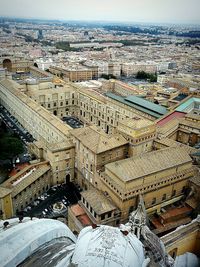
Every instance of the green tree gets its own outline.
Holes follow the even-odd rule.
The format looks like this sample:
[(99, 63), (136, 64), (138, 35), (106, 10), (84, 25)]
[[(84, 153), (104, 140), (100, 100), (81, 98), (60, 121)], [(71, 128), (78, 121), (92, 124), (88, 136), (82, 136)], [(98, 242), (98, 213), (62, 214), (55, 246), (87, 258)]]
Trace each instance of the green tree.
[(23, 153), (23, 145), (21, 141), (17, 138), (10, 136), (3, 136), (5, 137), (1, 137), (0, 142), (1, 153), (0, 154), (0, 159), (4, 160), (8, 159), (12, 162), (13, 157), (17, 156), (19, 154)]
[(157, 82), (157, 74), (148, 73), (144, 71), (139, 71), (138, 73), (137, 71), (136, 78), (137, 79), (149, 80), (151, 82)]
[(109, 80), (110, 79), (116, 79), (116, 77), (112, 74), (102, 74), (101, 77), (102, 78)]

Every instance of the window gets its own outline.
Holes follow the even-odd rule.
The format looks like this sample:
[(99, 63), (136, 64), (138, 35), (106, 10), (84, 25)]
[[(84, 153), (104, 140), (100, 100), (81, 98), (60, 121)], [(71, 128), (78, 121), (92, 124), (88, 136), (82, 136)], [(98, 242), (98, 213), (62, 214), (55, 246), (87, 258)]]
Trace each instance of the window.
[(162, 201), (166, 200), (166, 194), (163, 194)]
[(102, 214), (101, 216), (101, 220), (104, 220), (105, 218), (105, 214)]
[(108, 217), (109, 219), (112, 215), (112, 212), (110, 212), (112, 211), (108, 212)]
[(176, 195), (176, 190), (173, 190), (172, 193), (172, 197)]
[(182, 192), (183, 193), (184, 193), (186, 189), (185, 185), (184, 187), (183, 185)]
[(63, 102), (60, 102), (60, 106), (63, 106)]
[(152, 204), (155, 204), (156, 203), (156, 199), (155, 196), (152, 200)]

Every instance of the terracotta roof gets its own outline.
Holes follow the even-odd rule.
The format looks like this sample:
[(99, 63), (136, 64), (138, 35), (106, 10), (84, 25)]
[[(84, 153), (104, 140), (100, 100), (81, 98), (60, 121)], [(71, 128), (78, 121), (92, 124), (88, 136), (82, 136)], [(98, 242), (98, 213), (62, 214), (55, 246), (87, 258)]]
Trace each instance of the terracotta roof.
[(106, 173), (108, 173), (107, 170), (110, 171), (124, 181), (129, 181), (155, 173), (161, 171), (165, 171), (165, 170), (185, 163), (192, 162), (192, 160), (188, 153), (184, 148), (180, 147), (169, 147), (171, 148), (166, 148), (147, 153), (139, 156), (135, 156), (131, 158), (126, 159), (112, 163), (106, 164)]
[(78, 204), (74, 204), (76, 205), (73, 205), (70, 207), (75, 216), (79, 216), (85, 214), (85, 212), (82, 207)]
[(163, 126), (167, 123), (175, 118), (181, 118), (185, 116), (186, 114), (182, 112), (175, 111), (171, 113), (168, 115), (167, 115), (159, 120), (157, 123), (158, 126)]
[(12, 170), (9, 174), (10, 178), (11, 177), (15, 175), (20, 171), (24, 169), (26, 167), (30, 165), (29, 163), (24, 163), (20, 164), (16, 164), (16, 167), (12, 169)]
[(98, 128), (94, 126), (93, 126), (82, 128), (71, 130), (71, 134), (79, 140), (80, 140), (82, 144), (93, 152), (97, 154), (128, 144), (127, 140), (122, 136), (118, 134), (116, 135), (109, 135), (102, 131), (98, 130)]
[(45, 160), (45, 162), (37, 164), (30, 165), (27, 167), (26, 167), (18, 173), (7, 180), (3, 183), (2, 182), (2, 186), (12, 190), (12, 197), (14, 197), (15, 196), (40, 177), (50, 169), (50, 165)]
[(85, 226), (92, 225), (93, 222), (91, 220), (86, 213), (86, 211), (78, 204), (74, 204), (76, 205), (72, 205), (70, 208), (75, 217), (81, 222), (82, 226)]

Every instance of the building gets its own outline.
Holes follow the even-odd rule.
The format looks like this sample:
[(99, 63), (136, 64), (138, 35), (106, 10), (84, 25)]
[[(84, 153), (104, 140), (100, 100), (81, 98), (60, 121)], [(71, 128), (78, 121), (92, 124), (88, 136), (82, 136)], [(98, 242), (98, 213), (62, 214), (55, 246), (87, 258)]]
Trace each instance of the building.
[(117, 129), (126, 139), (129, 143), (129, 156), (140, 154), (151, 151), (152, 149), (153, 140), (156, 138), (156, 126), (154, 122), (150, 122), (150, 121), (146, 119), (142, 119), (138, 117), (134, 117), (132, 118), (124, 119), (118, 123)]
[(100, 180), (96, 176), (97, 172), (103, 171), (105, 164), (118, 160), (126, 158), (128, 153), (128, 143), (125, 138), (118, 134), (112, 135), (108, 135), (104, 132), (98, 129), (97, 127), (91, 126), (72, 130), (71, 132), (75, 145), (76, 154), (75, 157), (75, 162), (76, 174), (75, 181), (83, 188), (88, 189), (91, 183), (94, 187), (99, 187)]
[(33, 138), (40, 142), (32, 143), (29, 147), (39, 158), (50, 159), (50, 163), (53, 169), (54, 178), (53, 180), (53, 184), (61, 183), (66, 181), (66, 176), (70, 174), (70, 179), (73, 179), (74, 173), (74, 147), (70, 140), (69, 131), (71, 127), (66, 125), (55, 116), (50, 113), (44, 108), (26, 95), (18, 89), (19, 85), (13, 81), (9, 80), (4, 80), (0, 82), (0, 93), (1, 103), (18, 121), (26, 130), (32, 134)]
[(134, 63), (130, 62), (132, 63), (123, 63), (122, 66), (122, 75), (126, 76), (127, 77), (135, 76), (139, 71), (144, 71), (148, 73), (153, 73), (157, 72), (157, 65), (155, 63), (139, 62)]
[(89, 226), (95, 224), (104, 224), (114, 226), (119, 226), (120, 220), (120, 211), (115, 205), (110, 198), (98, 190), (91, 186), (90, 189), (85, 191), (81, 192), (81, 200), (76, 204), (68, 207), (68, 224), (71, 229), (76, 231), (79, 233), (84, 227)]
[(189, 113), (178, 111), (177, 110), (163, 117), (159, 120), (157, 121), (158, 129), (158, 135), (161, 139), (166, 137), (187, 145), (194, 146), (194, 145), (199, 143), (200, 141), (200, 125), (199, 114), (198, 116), (199, 109), (195, 109), (197, 110), (191, 110)]
[(22, 210), (31, 202), (43, 193), (49, 189), (52, 182), (51, 170), (50, 166), (48, 162), (41, 162), (39, 163), (31, 164), (23, 169), (13, 176), (11, 177), (0, 185), (0, 205), (1, 215), (2, 219), (6, 219), (12, 217), (17, 214), (21, 210)]
[(147, 153), (127, 159), (110, 163), (105, 166), (105, 172), (100, 173), (99, 177), (102, 182), (101, 190), (109, 196), (121, 212), (121, 220), (122, 222), (127, 220), (130, 213), (136, 206), (136, 200), (138, 195), (142, 193), (146, 208), (148, 213), (160, 213), (162, 208), (181, 199), (184, 193), (185, 188), (188, 186), (189, 180), (194, 174), (194, 169), (192, 165), (192, 160), (187, 151), (182, 147), (171, 147)]
[(49, 70), (50, 72), (59, 76), (71, 82), (77, 82), (91, 80), (95, 76), (91, 69), (80, 65), (76, 65), (78, 66), (73, 66), (63, 67), (65, 68), (54, 66), (50, 66)]
[[(200, 257), (200, 220), (199, 216), (190, 223), (177, 228), (177, 229), (166, 235), (161, 238), (165, 246), (166, 250), (174, 259), (177, 258), (177, 260), (180, 260), (180, 255), (182, 255), (188, 252), (192, 253), (199, 257)], [(185, 261), (187, 260), (186, 258)]]

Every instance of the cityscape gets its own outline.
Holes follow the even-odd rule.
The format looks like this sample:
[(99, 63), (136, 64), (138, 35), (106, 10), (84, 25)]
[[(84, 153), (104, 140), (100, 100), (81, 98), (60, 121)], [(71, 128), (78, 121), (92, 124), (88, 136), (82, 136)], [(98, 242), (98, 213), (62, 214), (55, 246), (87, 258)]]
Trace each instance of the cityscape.
[[(11, 11), (9, 3), (2, 3), (0, 14), (0, 266), (5, 267), (69, 266), (88, 267), (146, 267), (200, 267), (200, 18), (198, 12), (200, 4), (194, 0), (189, 4), (187, 0), (164, 3), (156, 1), (151, 6), (147, 0), (141, 0), (141, 4), (127, 0), (114, 6), (114, 0), (109, 0), (106, 7), (104, 2), (86, 0), (84, 5), (78, 0), (74, 2), (59, 0), (57, 4), (52, 1), (46, 11), (44, 3), (28, 6), (27, 2), (15, 0)], [(19, 8), (18, 4), (24, 4), (22, 13)]]

